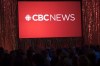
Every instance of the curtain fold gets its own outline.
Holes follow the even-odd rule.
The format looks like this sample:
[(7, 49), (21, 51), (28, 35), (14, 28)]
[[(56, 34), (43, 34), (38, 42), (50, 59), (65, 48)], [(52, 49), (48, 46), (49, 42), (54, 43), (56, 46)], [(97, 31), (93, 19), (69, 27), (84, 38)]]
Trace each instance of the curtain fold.
[(82, 0), (82, 11), (83, 15), (82, 13), (83, 20), (82, 18), (83, 22), (83, 32), (84, 40), (85, 44), (97, 44), (95, 45), (100, 44), (100, 0)]
[(17, 31), (18, 33), (17, 28), (17, 15), (16, 17), (17, 13), (17, 0), (0, 0), (0, 46), (5, 48), (5, 50), (14, 50), (16, 48), (17, 40), (17, 33), (18, 35)]

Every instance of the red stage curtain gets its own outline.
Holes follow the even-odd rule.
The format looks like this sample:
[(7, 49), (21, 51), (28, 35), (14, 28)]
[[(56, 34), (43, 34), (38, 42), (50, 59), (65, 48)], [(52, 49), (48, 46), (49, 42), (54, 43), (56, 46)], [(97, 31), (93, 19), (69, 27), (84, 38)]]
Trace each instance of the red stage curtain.
[(82, 8), (83, 16), (82, 14), (83, 20), (82, 18), (83, 24), (83, 33), (84, 39), (86, 44), (100, 44), (100, 0), (83, 0), (82, 3)]
[[(15, 49), (18, 48), (22, 48), (24, 49), (29, 47), (30, 46), (43, 48), (52, 47), (65, 47), (69, 44), (72, 45), (72, 44), (76, 45), (77, 44), (81, 44), (82, 42), (82, 38), (64, 38), (56, 39), (58, 38), (52, 39), (19, 39), (18, 36), (18, 21), (17, 17), (18, 19), (17, 14), (17, 0), (0, 0), (0, 47), (4, 47), (5, 49), (10, 51)], [(100, 0), (82, 0), (82, 18), (83, 32), (84, 44), (96, 44), (96, 45), (98, 44), (99, 46), (100, 42)]]
[(17, 42), (17, 33), (18, 35), (17, 31), (18, 33), (17, 28), (17, 0), (0, 0), (0, 46), (5, 48), (5, 50), (11, 50), (16, 48)]

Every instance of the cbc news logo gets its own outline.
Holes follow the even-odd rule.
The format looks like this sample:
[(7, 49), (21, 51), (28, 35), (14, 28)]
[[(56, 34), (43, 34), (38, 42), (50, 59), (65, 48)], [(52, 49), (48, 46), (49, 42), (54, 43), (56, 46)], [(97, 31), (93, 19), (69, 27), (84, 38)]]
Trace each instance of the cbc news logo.
[(31, 16), (29, 14), (25, 16), (26, 21), (30, 21), (31, 20)]
[(32, 16), (28, 14), (25, 16), (25, 19), (27, 22), (32, 21), (75, 21), (76, 20), (75, 15), (76, 14), (33, 14)]

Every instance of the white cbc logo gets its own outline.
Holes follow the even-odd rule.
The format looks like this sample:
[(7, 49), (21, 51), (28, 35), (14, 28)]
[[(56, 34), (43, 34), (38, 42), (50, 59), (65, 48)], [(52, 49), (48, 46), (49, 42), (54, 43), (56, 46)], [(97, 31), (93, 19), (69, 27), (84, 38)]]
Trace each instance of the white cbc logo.
[(52, 14), (54, 15), (50, 14), (43, 14), (45, 15), (41, 14), (33, 14), (31, 17), (28, 13), (25, 17), (25, 20), (29, 22), (30, 20), (37, 21), (75, 21), (75, 14)]
[(31, 16), (29, 14), (25, 16), (26, 21), (30, 21), (31, 20)]

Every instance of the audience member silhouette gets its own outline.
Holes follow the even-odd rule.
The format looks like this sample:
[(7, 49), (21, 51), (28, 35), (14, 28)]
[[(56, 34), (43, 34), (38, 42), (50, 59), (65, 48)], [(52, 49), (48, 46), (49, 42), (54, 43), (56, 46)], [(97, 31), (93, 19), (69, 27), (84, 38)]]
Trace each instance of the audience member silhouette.
[(8, 53), (3, 49), (5, 48), (0, 47), (0, 66), (100, 66), (100, 46), (84, 46), (80, 47), (75, 47), (65, 48), (49, 49), (51, 48), (47, 49), (43, 49), (36, 51), (38, 50), (34, 49), (31, 47), (26, 51), (22, 51), (21, 49), (17, 49), (12, 51), (9, 53)]

